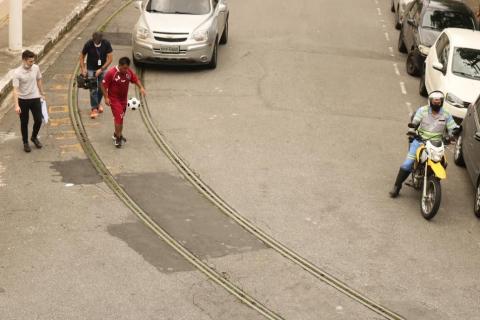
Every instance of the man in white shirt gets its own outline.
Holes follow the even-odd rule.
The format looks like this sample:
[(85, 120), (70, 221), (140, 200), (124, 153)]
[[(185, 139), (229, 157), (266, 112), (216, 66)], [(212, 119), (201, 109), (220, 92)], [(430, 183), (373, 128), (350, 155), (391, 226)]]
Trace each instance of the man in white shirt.
[(32, 152), (28, 142), (28, 133), (29, 113), (32, 112), (34, 122), (31, 140), (38, 149), (42, 148), (42, 145), (37, 137), (42, 123), (42, 114), (41, 99), (45, 99), (42, 81), (42, 76), (39, 67), (35, 63), (35, 54), (28, 50), (27, 50), (22, 53), (22, 65), (14, 70), (13, 79), (13, 95), (15, 111), (20, 117), (21, 125), (22, 138), (25, 152)]

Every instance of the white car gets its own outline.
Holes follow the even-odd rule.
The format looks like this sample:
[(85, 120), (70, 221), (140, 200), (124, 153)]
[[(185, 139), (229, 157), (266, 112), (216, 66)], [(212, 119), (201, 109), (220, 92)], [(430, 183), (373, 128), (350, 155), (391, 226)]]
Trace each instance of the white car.
[(217, 67), (218, 48), (219, 44), (226, 44), (228, 40), (228, 34), (229, 8), (226, 0), (147, 0), (136, 2), (136, 7), (140, 10), (141, 14), (133, 32), (133, 57), (135, 65), (156, 64), (203, 64), (213, 69)]
[(468, 106), (476, 100), (480, 93), (480, 31), (476, 31), (465, 29), (447, 28), (440, 34), (429, 53), (425, 62), (425, 73), (420, 82), (420, 93), (424, 95), (435, 90), (442, 91), (445, 95), (445, 107), (454, 117), (462, 119), (465, 117)]
[(391, 11), (395, 13), (395, 28), (399, 30), (400, 29), (402, 24), (405, 11), (407, 7), (413, 0), (392, 0), (391, 3)]

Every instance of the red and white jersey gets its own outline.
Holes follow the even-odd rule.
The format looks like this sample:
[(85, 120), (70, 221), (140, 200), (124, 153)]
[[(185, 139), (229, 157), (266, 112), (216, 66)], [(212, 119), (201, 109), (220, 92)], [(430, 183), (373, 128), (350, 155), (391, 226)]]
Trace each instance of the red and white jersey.
[(112, 98), (116, 100), (123, 101), (127, 101), (128, 97), (128, 92), (130, 83), (137, 84), (139, 80), (136, 74), (129, 68), (127, 72), (123, 73), (119, 71), (118, 66), (115, 66), (106, 73), (102, 82), (104, 86), (108, 91), (108, 95), (110, 99)]

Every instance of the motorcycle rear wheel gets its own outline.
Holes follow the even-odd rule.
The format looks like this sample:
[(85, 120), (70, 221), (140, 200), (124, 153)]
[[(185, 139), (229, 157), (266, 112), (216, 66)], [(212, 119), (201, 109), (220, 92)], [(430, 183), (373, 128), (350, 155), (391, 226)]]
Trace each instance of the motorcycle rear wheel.
[(430, 176), (427, 180), (427, 185), (426, 196), (424, 196), (422, 191), (421, 203), (420, 207), (422, 216), (427, 220), (431, 220), (437, 213), (439, 209), (441, 201), (441, 187), (440, 180), (434, 176)]

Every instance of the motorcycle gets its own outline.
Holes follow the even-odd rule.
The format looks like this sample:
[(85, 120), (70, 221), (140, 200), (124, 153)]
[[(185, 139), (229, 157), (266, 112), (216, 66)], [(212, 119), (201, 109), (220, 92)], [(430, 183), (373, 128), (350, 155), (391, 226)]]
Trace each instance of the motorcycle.
[(427, 220), (431, 220), (437, 213), (439, 209), (442, 197), (441, 186), (441, 180), (446, 179), (446, 173), (447, 161), (445, 157), (445, 145), (443, 141), (424, 139), (418, 134), (416, 126), (410, 122), (408, 127), (414, 130), (409, 130), (408, 134), (411, 140), (416, 139), (422, 143), (417, 150), (413, 170), (411, 174), (411, 183), (406, 184), (419, 191), (422, 191), (420, 206), (422, 216)]

